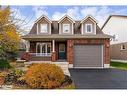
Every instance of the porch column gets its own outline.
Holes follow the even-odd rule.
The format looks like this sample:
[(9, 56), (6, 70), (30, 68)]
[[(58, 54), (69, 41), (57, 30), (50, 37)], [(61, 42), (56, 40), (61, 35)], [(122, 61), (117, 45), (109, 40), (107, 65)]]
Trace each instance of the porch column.
[(26, 52), (29, 52), (30, 46), (30, 42), (28, 41), (26, 41)]
[(55, 40), (52, 40), (52, 60), (53, 62), (56, 61), (56, 57), (55, 46)]

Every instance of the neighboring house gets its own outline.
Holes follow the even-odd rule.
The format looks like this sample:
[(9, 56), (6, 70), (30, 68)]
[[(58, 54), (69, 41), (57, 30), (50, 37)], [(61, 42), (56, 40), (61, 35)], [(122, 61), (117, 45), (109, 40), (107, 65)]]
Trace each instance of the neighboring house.
[(111, 35), (114, 36), (112, 40), (111, 41), (111, 46), (110, 51), (111, 59), (120, 60), (127, 60), (127, 48), (126, 50), (127, 46), (127, 16), (123, 15), (111, 15), (111, 17), (110, 15), (104, 24), (101, 29), (102, 29), (103, 32), (109, 34), (107, 35)]
[(106, 21), (103, 25), (102, 28), (101, 28), (104, 33), (115, 37), (115, 39), (111, 39), (113, 40), (109, 43), (113, 44), (125, 42), (127, 41), (127, 35), (126, 37), (127, 33), (127, 16), (123, 15), (110, 15)]
[(18, 54), (17, 57), (20, 58), (21, 58), (21, 57), (26, 51), (26, 41), (22, 39), (21, 39), (18, 50)]
[(67, 15), (63, 16), (59, 21), (53, 21), (51, 20), (47, 17), (43, 15), (38, 19), (35, 22), (29, 34), (22, 36), (22, 38), (28, 41), (30, 45), (31, 46), (27, 46), (27, 53), (28, 51), (31, 55), (30, 61), (51, 61), (55, 62), (66, 61), (68, 62), (70, 67), (81, 68), (105, 68), (109, 67), (110, 61), (109, 49), (110, 47), (110, 36), (103, 33), (99, 27), (98, 27), (96, 19), (91, 16), (88, 16), (84, 18), (84, 19), (80, 21), (76, 21)]
[(127, 42), (123, 42), (123, 43), (114, 44), (110, 46), (111, 58), (115, 60), (127, 60)]

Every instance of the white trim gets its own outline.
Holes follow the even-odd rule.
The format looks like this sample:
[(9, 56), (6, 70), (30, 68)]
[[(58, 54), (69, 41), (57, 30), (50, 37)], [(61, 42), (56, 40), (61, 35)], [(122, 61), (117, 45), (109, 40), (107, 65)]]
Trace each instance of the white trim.
[[(63, 30), (62, 28), (63, 33), (70, 33), (71, 28), (70, 24), (66, 23), (67, 24), (62, 24), (63, 28)], [(69, 31), (67, 32), (64, 31), (65, 27), (64, 28), (65, 25), (69, 26)]]
[(102, 44), (102, 67), (104, 67), (104, 46)]
[(110, 64), (104, 64), (104, 68), (110, 68)]
[(69, 68), (73, 68), (73, 64), (69, 64), (68, 67)]
[(50, 57), (51, 55), (51, 53), (30, 53), (31, 55), (40, 56)]
[(93, 29), (94, 27), (94, 34), (96, 34), (96, 27), (97, 25), (95, 23)]
[(99, 23), (98, 22), (93, 16), (89, 15), (88, 15), (83, 19), (82, 19), (81, 23), (85, 23), (83, 22), (90, 17), (91, 19), (90, 20), (95, 23)]
[(59, 34), (61, 34), (61, 23), (59, 23)]
[[(94, 24), (93, 28), (94, 28), (94, 31), (93, 31), (95, 35), (96, 34), (96, 26), (98, 21), (93, 16), (89, 15), (85, 17), (81, 22), (81, 27), (82, 29), (81, 29), (81, 32), (82, 34), (85, 34), (84, 31), (83, 31), (84, 29), (83, 29), (84, 26), (83, 25), (85, 20), (87, 20), (90, 17), (90, 19)], [(86, 30), (86, 29), (85, 30)], [(93, 30), (93, 29), (92, 29)], [(88, 33), (88, 32), (87, 33)]]
[(38, 22), (37, 24), (37, 28), (36, 26), (37, 30), (37, 34), (39, 34), (38, 31)]
[(51, 22), (49, 25), (49, 34), (51, 34)]
[(69, 21), (73, 22), (71, 23), (75, 23), (75, 22), (70, 16), (66, 15), (65, 15), (57, 22), (60, 23), (65, 17), (66, 19), (66, 17), (70, 19)]
[(84, 34), (83, 31), (83, 24), (81, 24), (81, 34), (83, 35)]
[(74, 34), (73, 22), (72, 25), (72, 34)]
[[(85, 33), (94, 33), (93, 32), (93, 25), (92, 24), (85, 24)], [(89, 32), (87, 30), (87, 26), (89, 25), (91, 27), (91, 31)]]
[[(42, 55), (47, 55), (51, 53), (51, 44), (52, 43), (47, 42), (42, 43), (44, 42), (38, 42), (36, 45), (36, 55), (39, 55), (37, 54)], [(42, 45), (45, 44), (46, 44), (46, 48), (45, 46), (46, 52), (45, 50), (46, 53), (42, 53)], [(49, 43), (50, 45), (50, 53), (47, 53), (47, 44)], [(40, 53), (37, 53), (37, 48), (39, 44), (40, 46)]]
[[(74, 30), (73, 25), (75, 22), (70, 16), (66, 15), (65, 15), (58, 21), (59, 27), (59, 34), (63, 34), (60, 32), (64, 30), (61, 29), (61, 25), (63, 24), (60, 23), (63, 19), (67, 17), (70, 22), (71, 22), (72, 26), (72, 30), (71, 29), (70, 27), (71, 32), (70, 30), (68, 33), (72, 32), (70, 33), (73, 34), (74, 34)], [(63, 33), (64, 33), (64, 32), (63, 31)]]
[(99, 69), (103, 69), (105, 67), (74, 67), (72, 68), (79, 69), (95, 69), (95, 68)]
[(26, 52), (29, 52), (30, 46), (30, 42), (28, 41), (26, 41)]
[(45, 15), (43, 15), (39, 17), (35, 22), (36, 23), (42, 18), (44, 17), (46, 20), (47, 21), (51, 23), (53, 22)]

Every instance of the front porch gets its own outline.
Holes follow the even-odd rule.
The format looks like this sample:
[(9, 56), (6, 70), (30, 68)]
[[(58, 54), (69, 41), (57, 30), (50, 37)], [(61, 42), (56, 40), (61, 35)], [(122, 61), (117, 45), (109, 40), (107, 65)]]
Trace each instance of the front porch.
[(60, 41), (62, 40), (44, 40), (42, 41), (30, 41), (28, 42), (26, 52), (28, 52), (30, 55), (30, 60), (28, 61), (47, 61), (58, 62), (56, 61), (62, 62), (66, 62), (67, 60), (67, 41), (65, 40)]

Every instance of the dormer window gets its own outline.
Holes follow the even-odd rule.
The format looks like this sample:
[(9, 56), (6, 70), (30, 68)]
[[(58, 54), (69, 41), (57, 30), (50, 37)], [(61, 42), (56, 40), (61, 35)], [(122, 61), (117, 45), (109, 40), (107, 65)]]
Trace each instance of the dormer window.
[(86, 33), (92, 33), (92, 24), (85, 24), (85, 29)]
[(63, 24), (63, 33), (69, 33), (70, 31), (70, 24)]
[(41, 24), (40, 27), (40, 33), (47, 33), (48, 32), (47, 29), (47, 24)]

